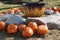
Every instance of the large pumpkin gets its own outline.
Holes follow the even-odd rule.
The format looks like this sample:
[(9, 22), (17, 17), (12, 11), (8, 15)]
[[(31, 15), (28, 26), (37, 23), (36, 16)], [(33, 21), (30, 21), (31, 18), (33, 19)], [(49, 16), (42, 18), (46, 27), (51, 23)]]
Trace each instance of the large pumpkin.
[(8, 24), (7, 31), (9, 34), (13, 34), (17, 33), (18, 29), (17, 30), (17, 25), (13, 24), (10, 24), (9, 26)]
[(48, 33), (48, 29), (46, 25), (40, 25), (37, 30), (37, 34), (40, 35)]
[(22, 32), (26, 26), (25, 24), (20, 24), (19, 27), (18, 27), (20, 32)]
[(35, 22), (29, 22), (28, 25), (29, 28), (30, 26), (33, 30), (33, 31), (37, 30), (38, 26), (37, 28), (37, 23)]
[(6, 28), (6, 26), (5, 22), (1, 21), (0, 24), (0, 31), (4, 31)]
[(23, 30), (22, 35), (25, 37), (31, 37), (33, 34), (33, 30), (29, 27), (27, 27)]

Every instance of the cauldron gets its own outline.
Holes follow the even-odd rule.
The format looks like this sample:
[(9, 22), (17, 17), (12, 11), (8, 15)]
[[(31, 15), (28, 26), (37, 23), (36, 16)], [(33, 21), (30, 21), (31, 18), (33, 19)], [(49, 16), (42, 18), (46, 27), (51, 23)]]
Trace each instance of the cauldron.
[(24, 6), (25, 11), (24, 9), (24, 11), (25, 15), (31, 17), (35, 17), (39, 16), (39, 17), (44, 15), (45, 7), (45, 3), (41, 2), (37, 3), (39, 2), (32, 2), (34, 3), (30, 2), (32, 3), (26, 3)]

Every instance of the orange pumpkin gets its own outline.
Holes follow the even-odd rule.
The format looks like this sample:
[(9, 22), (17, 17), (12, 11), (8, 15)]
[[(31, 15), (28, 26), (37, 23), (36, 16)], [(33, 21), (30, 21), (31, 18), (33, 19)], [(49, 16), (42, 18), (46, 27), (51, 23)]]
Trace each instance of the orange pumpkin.
[(2, 14), (9, 14), (7, 12), (3, 11)]
[(22, 11), (19, 10), (17, 10), (13, 13), (20, 12)]
[(11, 13), (11, 9), (8, 9), (7, 12), (10, 13)]
[(17, 10), (17, 12), (22, 12), (19, 10)]
[(60, 14), (60, 8), (57, 8), (57, 10)]
[(9, 8), (8, 13), (10, 13), (14, 14), (14, 10), (10, 9)]
[(0, 17), (1, 16), (4, 14), (0, 13)]
[(51, 9), (51, 7), (50, 7), (46, 9)]
[(22, 35), (25, 37), (31, 37), (33, 34), (33, 30), (29, 27), (27, 27), (23, 30)]
[(57, 11), (57, 7), (52, 7), (51, 9), (55, 11)]
[(29, 28), (30, 26), (33, 30), (33, 31), (37, 30), (38, 26), (37, 28), (37, 23), (35, 22), (29, 22), (28, 25)]
[(48, 29), (46, 25), (40, 25), (37, 30), (37, 34), (40, 35), (42, 35), (48, 33)]
[(18, 29), (17, 25), (13, 24), (9, 24), (7, 28), (7, 32), (10, 34), (14, 34), (17, 33)]
[(25, 9), (22, 7), (18, 9), (21, 11), (23, 11)]
[(20, 32), (24, 31), (22, 30), (27, 26), (24, 24), (20, 24), (19, 27), (18, 27)]
[(4, 31), (6, 28), (6, 26), (5, 22), (1, 21), (0, 24), (0, 31)]
[(17, 9), (16, 8), (12, 8), (8, 10), (8, 12), (12, 12), (16, 13), (17, 11)]
[(10, 8), (13, 10), (17, 10), (17, 8)]

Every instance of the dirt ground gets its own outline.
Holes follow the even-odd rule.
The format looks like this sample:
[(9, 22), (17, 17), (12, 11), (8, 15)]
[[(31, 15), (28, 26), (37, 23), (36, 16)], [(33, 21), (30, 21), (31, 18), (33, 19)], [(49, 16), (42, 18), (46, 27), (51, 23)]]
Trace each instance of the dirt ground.
[(41, 35), (39, 36), (35, 34), (31, 37), (30, 38), (26, 38), (22, 37), (21, 33), (18, 33), (14, 35), (11, 35), (7, 34), (7, 32), (6, 31), (2, 32), (0, 32), (0, 40), (60, 40), (60, 30), (54, 29), (53, 30), (49, 30), (49, 33), (44, 35)]

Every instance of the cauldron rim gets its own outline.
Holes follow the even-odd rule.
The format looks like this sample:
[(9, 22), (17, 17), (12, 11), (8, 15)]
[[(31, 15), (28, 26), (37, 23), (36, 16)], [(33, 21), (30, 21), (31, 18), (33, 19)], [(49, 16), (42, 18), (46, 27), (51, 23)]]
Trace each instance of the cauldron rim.
[(34, 6), (32, 7), (37, 6), (42, 6), (42, 7), (46, 5), (44, 2), (28, 2), (30, 3), (25, 3), (24, 7), (25, 6), (29, 7)]

